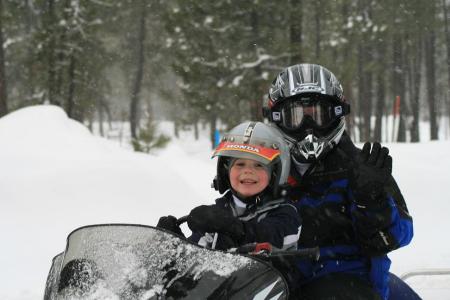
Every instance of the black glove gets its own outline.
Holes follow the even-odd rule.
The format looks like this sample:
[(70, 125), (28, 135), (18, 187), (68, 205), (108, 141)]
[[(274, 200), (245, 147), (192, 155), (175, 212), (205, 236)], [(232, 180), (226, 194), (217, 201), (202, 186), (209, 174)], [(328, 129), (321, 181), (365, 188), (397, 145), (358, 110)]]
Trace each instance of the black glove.
[(227, 210), (214, 205), (209, 206), (203, 205), (195, 208), (191, 211), (187, 219), (188, 226), (192, 231), (209, 232), (211, 233), (216, 232), (225, 234), (231, 237), (234, 241), (238, 242), (244, 235), (244, 227), (242, 221), (235, 217)]
[(366, 142), (363, 147), (362, 151), (357, 155), (356, 162), (350, 184), (354, 195), (356, 204), (361, 207), (372, 207), (376, 208), (380, 206), (385, 195), (384, 186), (391, 176), (392, 170), (392, 158), (389, 154), (389, 150), (385, 147), (381, 147), (380, 143), (373, 143), (372, 152), (371, 150), (371, 142)]
[(174, 216), (168, 215), (170, 216), (164, 216), (159, 219), (157, 226), (158, 228), (162, 228), (184, 237), (184, 235), (181, 230), (178, 224), (177, 223), (177, 218), (174, 217)]

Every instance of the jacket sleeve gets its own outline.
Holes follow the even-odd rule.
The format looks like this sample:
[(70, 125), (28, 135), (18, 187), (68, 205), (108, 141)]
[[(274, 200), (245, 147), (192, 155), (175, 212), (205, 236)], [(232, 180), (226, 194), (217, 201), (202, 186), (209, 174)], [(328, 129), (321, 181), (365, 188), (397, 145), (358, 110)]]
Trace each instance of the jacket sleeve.
[(301, 220), (296, 208), (290, 204), (285, 204), (277, 208), (248, 221), (243, 222), (245, 231), (244, 240), (240, 241), (240, 244), (244, 244), (256, 242), (269, 242), (274, 246), (281, 249), (296, 249), (300, 232)]
[(201, 238), (204, 234), (203, 234), (199, 232), (192, 232), (192, 235), (187, 238), (190, 241), (194, 243), (198, 243)]
[[(362, 250), (366, 255), (373, 256), (383, 255), (391, 251), (406, 245), (410, 242), (413, 236), (413, 225), (411, 216), (410, 216), (403, 197), (392, 175), (385, 189), (385, 193), (382, 199), (378, 202), (379, 204), (363, 208), (359, 207), (352, 201), (351, 208), (352, 218), (357, 238)], [(349, 197), (353, 200), (353, 194), (349, 190)]]

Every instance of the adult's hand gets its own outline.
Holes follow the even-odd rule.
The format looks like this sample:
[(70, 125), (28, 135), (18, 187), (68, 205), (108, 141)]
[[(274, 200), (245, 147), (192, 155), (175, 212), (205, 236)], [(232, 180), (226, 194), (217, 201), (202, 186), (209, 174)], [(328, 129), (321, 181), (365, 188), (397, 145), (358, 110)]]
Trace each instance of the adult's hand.
[(389, 150), (385, 147), (381, 147), (380, 143), (375, 142), (372, 146), (370, 142), (366, 142), (363, 147), (362, 151), (358, 155), (356, 159), (356, 164), (353, 171), (353, 175), (351, 179), (351, 185), (355, 199), (356, 204), (362, 208), (369, 207), (379, 206), (385, 193), (384, 188), (392, 173), (392, 158), (389, 154)]

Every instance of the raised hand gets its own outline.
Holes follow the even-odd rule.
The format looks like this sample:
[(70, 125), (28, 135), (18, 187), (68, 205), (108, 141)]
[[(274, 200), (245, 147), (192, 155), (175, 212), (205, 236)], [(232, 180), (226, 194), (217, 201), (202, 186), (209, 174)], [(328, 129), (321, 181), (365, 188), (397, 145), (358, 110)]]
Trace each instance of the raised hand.
[(366, 142), (363, 147), (362, 151), (358, 155), (356, 159), (356, 164), (353, 171), (353, 175), (351, 179), (351, 185), (357, 206), (366, 207), (379, 205), (384, 195), (384, 186), (391, 176), (392, 170), (392, 158), (389, 154), (389, 150), (385, 147), (381, 147), (380, 143), (375, 142), (372, 146), (370, 142)]

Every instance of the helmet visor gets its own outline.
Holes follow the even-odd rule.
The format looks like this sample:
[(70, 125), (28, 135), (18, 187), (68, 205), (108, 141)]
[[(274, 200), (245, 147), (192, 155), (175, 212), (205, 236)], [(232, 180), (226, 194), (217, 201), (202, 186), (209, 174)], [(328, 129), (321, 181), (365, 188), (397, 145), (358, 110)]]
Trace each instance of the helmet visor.
[(212, 157), (219, 156), (223, 156), (236, 158), (240, 158), (251, 159), (259, 162), (265, 165), (269, 164), (275, 159), (280, 156), (280, 151), (278, 145), (268, 144), (264, 144), (264, 145), (253, 143), (248, 144), (238, 140), (236, 141), (224, 141), (219, 144), (213, 153)]
[(321, 99), (310, 97), (301, 97), (295, 99), (287, 100), (280, 107), (282, 126), (288, 129), (298, 129), (307, 116), (313, 120), (318, 127), (325, 127), (342, 115), (342, 106), (333, 104), (332, 102), (327, 99)]

